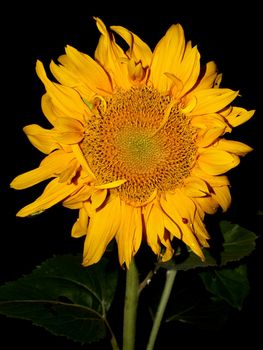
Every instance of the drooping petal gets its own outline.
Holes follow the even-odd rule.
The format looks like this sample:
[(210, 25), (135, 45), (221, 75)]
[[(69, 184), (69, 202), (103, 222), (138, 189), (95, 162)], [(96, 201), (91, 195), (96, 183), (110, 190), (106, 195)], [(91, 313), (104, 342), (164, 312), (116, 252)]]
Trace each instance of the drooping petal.
[(228, 209), (231, 203), (231, 197), (230, 193), (229, 188), (228, 186), (221, 186), (219, 187), (214, 187), (214, 191), (215, 193), (213, 196), (218, 203), (221, 207), (224, 213), (227, 209)]
[(202, 197), (196, 197), (194, 200), (197, 205), (198, 206), (200, 207), (202, 211), (208, 214), (215, 214), (218, 208), (218, 203), (212, 195), (212, 193), (210, 196)]
[[(173, 202), (175, 208), (179, 215), (182, 219), (178, 223), (179, 227), (184, 231), (189, 229), (192, 234), (198, 239), (202, 246), (207, 246), (206, 240), (209, 236), (204, 226), (200, 217), (201, 214), (195, 204), (195, 199), (188, 198), (183, 191), (177, 190), (175, 194), (167, 194), (166, 196), (167, 200)], [(199, 248), (195, 247), (195, 249), (199, 250)]]
[(83, 260), (83, 265), (86, 266), (93, 264), (99, 261), (105, 251), (106, 248), (110, 241), (113, 239), (117, 232), (120, 224), (120, 200), (118, 196), (113, 197), (103, 208), (98, 210), (95, 215), (90, 218), (90, 225), (89, 223), (87, 234), (84, 245)]
[(69, 184), (70, 185), (63, 183), (59, 182), (59, 178), (56, 178), (50, 182), (49, 182), (41, 196), (37, 198), (34, 202), (26, 206), (20, 210), (16, 215), (20, 217), (25, 217), (30, 215), (34, 215), (35, 213), (43, 211), (60, 202), (70, 195), (75, 191), (79, 189), (81, 185)]
[(205, 247), (209, 247), (209, 243), (206, 241), (210, 239), (210, 237), (204, 224), (204, 213), (200, 207), (194, 206), (196, 207), (193, 225), (193, 229), (195, 234), (198, 238), (198, 240), (204, 248)]
[(162, 211), (160, 210), (156, 204), (152, 204), (150, 210), (146, 220), (146, 230), (147, 242), (152, 249), (154, 253), (159, 255), (161, 252), (160, 242), (162, 238), (163, 240), (164, 234), (164, 224)]
[[(168, 197), (166, 193), (166, 199), (161, 195), (160, 202), (161, 206), (164, 211), (168, 217), (172, 220), (175, 226), (170, 224), (168, 219), (166, 221), (166, 225), (169, 225), (169, 229), (172, 234), (178, 237), (178, 227), (181, 234), (180, 239), (187, 245), (191, 248), (191, 250), (201, 258), (201, 260), (204, 260), (204, 256), (199, 244), (194, 234), (189, 225), (191, 219), (186, 217), (189, 213), (192, 218), (193, 214), (191, 211), (191, 208), (184, 208), (184, 199), (182, 203), (179, 198), (175, 195), (168, 195)], [(183, 211), (182, 213), (177, 212), (179, 207), (180, 212)]]
[[(61, 150), (59, 150), (52, 153), (45, 158), (41, 163), (39, 167), (35, 169), (18, 176), (11, 182), (10, 187), (17, 189), (23, 189), (27, 188), (47, 179), (51, 178), (56, 176), (62, 172), (67, 169), (69, 164), (74, 157), (73, 153), (66, 153)], [(61, 182), (61, 177), (60, 180)]]
[[(158, 240), (158, 236), (156, 231), (151, 231), (151, 235), (147, 234), (146, 237), (147, 242), (148, 244), (151, 248), (153, 252), (157, 255), (161, 254), (160, 253), (161, 248), (159, 243)], [(143, 209), (143, 213), (144, 225), (147, 230), (147, 224), (149, 216), (153, 206), (153, 201), (151, 201), (151, 202), (144, 206)], [(148, 222), (148, 226), (149, 228), (149, 224)], [(148, 227), (148, 231), (149, 233), (149, 229)]]
[(81, 237), (85, 235), (86, 235), (88, 226), (89, 217), (87, 211), (86, 212), (84, 205), (79, 211), (79, 217), (72, 227), (72, 229), (71, 233), (72, 237), (77, 238)]
[(136, 213), (139, 209), (126, 204), (123, 202), (121, 202), (121, 220), (119, 228), (116, 235), (116, 240), (118, 245), (119, 259), (121, 267), (125, 262), (128, 268), (132, 258), (139, 248), (142, 236), (142, 230), (141, 219), (137, 214), (136, 218)]

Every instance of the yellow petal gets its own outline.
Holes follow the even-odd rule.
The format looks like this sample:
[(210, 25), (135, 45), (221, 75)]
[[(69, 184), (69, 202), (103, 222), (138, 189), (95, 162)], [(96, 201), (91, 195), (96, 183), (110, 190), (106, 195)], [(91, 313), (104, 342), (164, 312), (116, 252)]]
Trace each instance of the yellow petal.
[(105, 190), (95, 190), (91, 196), (91, 206), (93, 210), (94, 210), (100, 207), (104, 202), (106, 198), (108, 191), (104, 189)]
[(209, 237), (207, 232), (200, 219), (194, 200), (187, 197), (184, 192), (179, 190), (174, 194), (168, 194), (166, 197), (168, 202), (170, 201), (174, 206), (179, 215), (182, 219), (178, 223), (179, 226), (183, 233), (182, 240), (204, 261), (204, 257), (198, 242), (195, 237), (197, 237), (202, 245), (207, 246), (206, 238)]
[(218, 208), (218, 202), (212, 196), (203, 197), (199, 197), (194, 199), (198, 206), (200, 206), (201, 210), (206, 213), (209, 214), (215, 214)]
[(213, 175), (217, 175), (222, 174), (228, 171), (238, 165), (240, 161), (239, 157), (222, 150), (211, 149), (207, 149), (199, 155), (199, 157), (197, 161), (201, 169), (202, 170), (208, 174)]
[[(50, 66), (50, 70), (55, 78), (59, 82), (63, 85), (74, 88), (78, 88), (78, 87), (82, 82), (77, 79), (77, 72), (74, 72), (74, 66), (70, 69), (69, 67), (67, 68), (62, 65), (58, 65), (53, 62), (55, 61), (51, 61)], [(68, 56), (67, 59), (65, 60), (68, 60)]]
[(88, 164), (86, 159), (85, 158), (79, 145), (80, 144), (72, 144), (72, 151), (74, 152), (75, 156), (82, 167), (83, 171), (87, 173), (91, 178), (95, 179), (95, 176), (91, 170)]
[(111, 26), (110, 28), (122, 37), (126, 42), (129, 46), (129, 49), (127, 53), (131, 59), (132, 58), (133, 58), (135, 62), (142, 62), (143, 67), (145, 67), (149, 66), (151, 60), (152, 54), (151, 50), (148, 45), (144, 42), (135, 34), (123, 27), (119, 26)]
[(170, 233), (169, 235), (166, 231), (164, 234), (164, 235), (161, 240), (162, 245), (166, 248), (164, 253), (162, 253), (162, 257), (161, 258), (162, 262), (166, 262), (172, 259), (172, 258), (174, 254), (174, 250), (171, 245), (170, 238)]
[(204, 72), (202, 77), (198, 84), (195, 88), (195, 91), (200, 90), (206, 89), (208, 88), (212, 88), (214, 85), (215, 80), (217, 76), (217, 67), (215, 63), (216, 62), (211, 61), (207, 63), (204, 69)]
[(166, 194), (166, 198), (168, 202), (173, 203), (175, 209), (179, 215), (181, 219), (179, 223), (180, 224), (183, 222), (185, 217), (188, 221), (193, 221), (194, 218), (195, 208), (194, 202), (184, 194), (181, 190), (177, 190), (176, 193), (172, 194), (168, 193)]
[(163, 240), (164, 232), (164, 223), (162, 211), (158, 208), (156, 204), (153, 204), (146, 220), (146, 230), (147, 242), (148, 244), (152, 249), (154, 253), (159, 255), (160, 253), (160, 246), (159, 242), (161, 237)]
[(143, 68), (141, 62), (137, 63), (137, 65), (133, 59), (130, 59), (127, 64), (127, 68), (129, 76), (129, 77), (134, 84), (135, 82), (135, 84), (139, 82), (142, 83), (145, 79), (147, 76), (147, 70)]
[(200, 207), (196, 206), (196, 209), (193, 224), (193, 230), (196, 236), (203, 247), (208, 247), (209, 245), (207, 241), (210, 237), (208, 233), (204, 224), (204, 213)]
[[(69, 84), (74, 85), (74, 83), (82, 84), (87, 90), (88, 95), (86, 95), (86, 98), (95, 94), (99, 94), (103, 91), (108, 93), (112, 91), (112, 87), (108, 76), (104, 69), (94, 60), (89, 56), (77, 50), (68, 44), (65, 49), (66, 53), (66, 57), (60, 60), (65, 67), (58, 67), (56, 68), (53, 64), (52, 68), (55, 72), (61, 78), (67, 79)], [(59, 75), (59, 70), (62, 72)]]
[(246, 122), (247, 121), (254, 115), (255, 111), (255, 110), (248, 111), (243, 108), (239, 107), (231, 107), (223, 113), (222, 114), (228, 121), (231, 126), (235, 127), (240, 125)]
[(95, 58), (106, 70), (109, 74), (114, 84), (125, 89), (129, 89), (131, 87), (131, 83), (129, 81), (127, 71), (127, 66), (123, 62), (127, 57), (123, 51), (116, 43), (113, 37), (114, 36), (110, 36), (105, 25), (99, 18), (95, 18), (97, 26), (101, 34), (95, 53)]
[(89, 219), (88, 214), (84, 207), (81, 207), (79, 211), (79, 217), (72, 227), (72, 231), (71, 233), (72, 237), (77, 238), (84, 236), (87, 232), (88, 222)]
[(169, 90), (172, 84), (171, 79), (168, 78), (165, 73), (169, 73), (173, 74), (179, 79), (178, 73), (185, 49), (185, 42), (184, 33), (181, 25), (177, 24), (170, 27), (162, 39), (157, 44), (153, 53), (152, 60), (150, 68), (151, 72), (149, 78), (153, 84), (153, 86), (162, 92), (165, 92)]
[(191, 125), (192, 125), (197, 128), (207, 130), (205, 129), (217, 128), (221, 129), (225, 129), (227, 126), (226, 120), (220, 115), (216, 113), (212, 113), (214, 114), (209, 114), (198, 116), (193, 116), (191, 119)]
[(85, 107), (86, 108), (78, 93), (71, 88), (55, 83), (51, 82), (48, 78), (45, 72), (43, 65), (40, 61), (37, 61), (36, 68), (37, 73), (39, 77), (45, 86), (47, 92), (56, 106), (62, 112), (64, 117), (73, 117), (81, 121), (83, 120), (83, 115)]
[(41, 107), (44, 114), (50, 123), (54, 126), (55, 122), (56, 122), (57, 118), (61, 116), (61, 111), (59, 115), (57, 115), (57, 110), (52, 102), (51, 97), (46, 93), (42, 96), (41, 103)]
[(208, 193), (209, 195), (209, 190), (207, 185), (205, 181), (197, 177), (188, 177), (185, 182), (185, 185), (184, 190), (187, 196), (190, 197), (202, 197), (207, 196)]
[(252, 151), (253, 149), (249, 146), (243, 143), (237, 141), (222, 139), (220, 140), (219, 140), (216, 146), (218, 149), (223, 150), (228, 152), (233, 153), (239, 156), (243, 156)]
[(214, 143), (218, 138), (224, 134), (225, 130), (225, 128), (214, 128), (207, 130), (204, 132), (200, 133), (197, 140), (196, 141), (197, 146), (200, 147), (207, 147)]
[(59, 144), (56, 141), (54, 137), (55, 135), (54, 130), (48, 130), (43, 128), (38, 125), (34, 124), (27, 126), (23, 128), (23, 130), (26, 134), (29, 140), (33, 145), (35, 147), (42, 152), (46, 154), (50, 153), (56, 149), (60, 148)]
[[(204, 256), (199, 244), (197, 240), (190, 227), (188, 219), (185, 215), (189, 215), (189, 208), (183, 208), (184, 200), (180, 201), (181, 198), (179, 198), (175, 195), (166, 195), (166, 199), (163, 197), (161, 197), (160, 202), (163, 209), (169, 218), (173, 221), (176, 226), (172, 225), (166, 218), (166, 226), (172, 234), (178, 237), (178, 227), (180, 231), (180, 238), (184, 243), (190, 247), (192, 251), (200, 257), (203, 262)], [(184, 217), (177, 211), (179, 207), (183, 212)], [(190, 213), (191, 218), (195, 213)]]
[(55, 130), (57, 131), (55, 139), (59, 142), (61, 143), (70, 144), (74, 144), (78, 143), (83, 139), (84, 135), (84, 130), (83, 126), (78, 120), (71, 118), (59, 118), (56, 122), (55, 126)]
[[(187, 42), (186, 48), (182, 63), (181, 64), (180, 69), (177, 74), (177, 76), (183, 83), (183, 88), (180, 94), (182, 96), (190, 90), (195, 85), (197, 80), (200, 73), (200, 55), (196, 46), (192, 48), (191, 46), (191, 42)], [(176, 72), (173, 73), (176, 75)]]
[(99, 189), (109, 189), (118, 187), (125, 183), (128, 180), (126, 180), (122, 179), (124, 180), (120, 180), (112, 181), (112, 182), (100, 185), (93, 186), (96, 188)]
[(142, 234), (143, 230), (142, 223), (142, 215), (141, 208), (134, 208), (134, 225), (135, 229), (133, 241), (133, 253), (135, 254), (138, 250), (141, 244), (142, 240)]
[[(120, 265), (126, 264), (128, 268), (132, 258), (138, 249), (141, 241), (142, 235), (142, 230), (141, 219), (138, 215), (136, 219), (135, 215), (138, 209), (126, 204), (123, 202), (121, 202), (121, 221), (120, 226), (116, 235), (117, 244), (118, 244), (119, 259)], [(139, 224), (139, 227), (136, 226)]]
[(81, 188), (69, 197), (64, 200), (62, 204), (66, 207), (70, 209), (78, 209), (82, 208), (83, 204), (83, 202), (87, 201), (92, 196), (90, 195), (94, 192), (94, 188), (85, 184), (81, 187)]
[(222, 186), (220, 187), (214, 187), (214, 191), (215, 193), (213, 196), (218, 203), (221, 207), (224, 213), (227, 209), (228, 209), (231, 203), (231, 195), (228, 186)]
[(227, 106), (237, 97), (238, 93), (229, 89), (221, 89), (213, 88), (195, 91), (193, 91), (192, 96), (188, 103), (191, 103), (191, 99), (194, 98), (197, 100), (197, 104), (191, 112), (191, 115), (196, 115), (207, 114), (217, 112), (221, 110)]
[(105, 251), (107, 246), (116, 234), (118, 230), (120, 223), (120, 200), (118, 196), (113, 197), (103, 208), (99, 210), (91, 217), (84, 245), (83, 261), (83, 265), (86, 266), (93, 264), (99, 261)]
[(195, 167), (192, 171), (192, 175), (200, 178), (206, 181), (209, 185), (214, 186), (225, 186), (229, 185), (229, 181), (226, 175), (218, 175), (216, 176), (210, 175), (200, 169), (201, 168)]
[(10, 185), (12, 188), (19, 189), (24, 189), (34, 185), (40, 182), (55, 176), (59, 174), (68, 167), (68, 165), (75, 156), (71, 153), (66, 153), (60, 150), (52, 153), (45, 158), (41, 163), (39, 167), (35, 169), (18, 176), (14, 179)]
[(59, 174), (60, 182), (65, 182), (68, 184), (72, 183), (71, 182), (74, 178), (79, 170), (80, 166), (79, 162), (74, 158), (69, 162), (67, 167)]
[(50, 182), (49, 182), (41, 196), (37, 198), (34, 202), (26, 206), (20, 210), (17, 214), (17, 216), (24, 217), (28, 216), (40, 211), (43, 211), (63, 200), (67, 197), (72, 193), (80, 188), (80, 185), (78, 186), (74, 184), (67, 185), (67, 184), (59, 182), (59, 178), (56, 178)]

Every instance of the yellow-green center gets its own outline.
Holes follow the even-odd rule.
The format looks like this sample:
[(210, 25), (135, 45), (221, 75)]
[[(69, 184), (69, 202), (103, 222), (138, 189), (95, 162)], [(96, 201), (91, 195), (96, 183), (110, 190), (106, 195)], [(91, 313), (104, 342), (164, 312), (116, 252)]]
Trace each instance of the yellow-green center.
[(119, 151), (119, 160), (128, 167), (130, 171), (141, 172), (148, 172), (150, 168), (154, 168), (161, 156), (161, 147), (151, 135), (145, 131), (138, 128), (138, 129), (134, 127), (130, 128), (124, 128), (120, 131), (116, 137), (115, 144)]
[(118, 187), (113, 191), (118, 191), (120, 197), (128, 203), (135, 205), (141, 205), (147, 201), (155, 190), (162, 192), (173, 190), (182, 183), (184, 179), (188, 177), (196, 155), (195, 134), (195, 129), (191, 126), (189, 118), (183, 114), (170, 96), (159, 93), (156, 89), (148, 87), (139, 87), (125, 91), (121, 90), (109, 97), (105, 97), (106, 106), (102, 104), (98, 106), (96, 112), (87, 122), (84, 139), (81, 144), (82, 151), (92, 171), (95, 175), (99, 184), (104, 184), (118, 180), (127, 180), (124, 184)]

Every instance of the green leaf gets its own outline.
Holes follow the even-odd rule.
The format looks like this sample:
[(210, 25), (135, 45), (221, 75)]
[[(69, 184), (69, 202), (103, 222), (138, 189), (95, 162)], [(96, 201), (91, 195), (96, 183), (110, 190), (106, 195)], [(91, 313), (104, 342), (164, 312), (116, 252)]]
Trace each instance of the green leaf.
[(247, 276), (247, 265), (241, 265), (233, 269), (227, 268), (205, 271), (201, 272), (200, 275), (207, 290), (209, 291), (219, 299), (224, 300), (229, 304), (235, 308), (241, 310), (245, 299), (250, 291), (249, 282)]
[(237, 224), (233, 224), (227, 221), (222, 221), (220, 225), (221, 231), (223, 235), (224, 241), (223, 246), (223, 250), (221, 256), (221, 266), (233, 261), (237, 261), (244, 257), (249, 255), (254, 250), (256, 245), (255, 241), (257, 237), (256, 234)]
[(210, 249), (202, 249), (205, 256), (205, 260), (206, 261), (202, 262), (199, 257), (192, 252), (191, 251), (185, 260), (181, 261), (172, 260), (166, 263), (161, 263), (160, 266), (168, 269), (172, 268), (176, 268), (178, 270), (185, 270), (192, 269), (198, 267), (223, 266), (230, 262), (237, 261), (247, 256), (254, 250), (256, 245), (255, 241), (257, 237), (256, 234), (237, 224), (233, 224), (227, 221), (222, 221), (220, 224), (220, 230), (223, 237), (223, 241), (221, 249), (220, 257), (220, 261), (213, 256)]
[(33, 324), (44, 327), (55, 335), (62, 335), (76, 341), (87, 343), (101, 339), (105, 337), (107, 333), (107, 328), (105, 322), (106, 314), (112, 302), (117, 283), (117, 271), (110, 268), (108, 261), (104, 258), (98, 263), (89, 267), (85, 267), (81, 266), (81, 257), (77, 256), (65, 255), (52, 258), (46, 261), (29, 275), (0, 287), (0, 313), (7, 316), (31, 320)]

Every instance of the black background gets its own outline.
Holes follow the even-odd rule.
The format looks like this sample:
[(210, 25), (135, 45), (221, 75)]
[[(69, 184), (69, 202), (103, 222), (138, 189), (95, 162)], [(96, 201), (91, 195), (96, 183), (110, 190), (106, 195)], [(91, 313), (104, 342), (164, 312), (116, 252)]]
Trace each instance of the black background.
[[(153, 48), (172, 23), (180, 23), (184, 26), (186, 37), (199, 47), (203, 63), (215, 59), (223, 78), (222, 86), (240, 91), (241, 96), (234, 103), (245, 108), (258, 110), (253, 119), (233, 132), (232, 138), (247, 143), (256, 150), (243, 159), (240, 166), (229, 173), (232, 184), (233, 203), (226, 217), (256, 231), (261, 234), (261, 225), (255, 214), (258, 208), (262, 209), (262, 187), (261, 183), (262, 143), (261, 131), (262, 123), (262, 86), (262, 20), (259, 7), (254, 1), (247, 2), (245, 6), (231, 2), (200, 2), (194, 6), (190, 3), (180, 6), (176, 3), (145, 4), (144, 8), (135, 3), (122, 3), (105, 9), (104, 4), (92, 5), (87, 2), (74, 1), (69, 4), (55, 1), (51, 3), (45, 2), (28, 5), (11, 4), (2, 8), (1, 33), (1, 178), (0, 184), (1, 189), (0, 284), (14, 279), (31, 272), (34, 267), (55, 254), (74, 253), (81, 252), (83, 243), (81, 239), (75, 240), (70, 237), (71, 227), (78, 213), (56, 206), (40, 216), (29, 219), (22, 219), (14, 217), (17, 211), (41, 193), (44, 187), (40, 184), (35, 188), (19, 191), (9, 190), (9, 184), (16, 175), (37, 167), (43, 156), (27, 140), (22, 131), (22, 127), (35, 122), (45, 127), (47, 123), (41, 111), (40, 99), (45, 90), (35, 74), (35, 63), (38, 58), (48, 67), (49, 62), (64, 53), (64, 47), (68, 44), (92, 56), (96, 47), (99, 36), (93, 17), (98, 16), (108, 25), (121, 25), (136, 33)], [(196, 342), (206, 348), (224, 345), (228, 336), (232, 345), (248, 341), (253, 345), (260, 339), (260, 320), (262, 316), (261, 301), (262, 290), (261, 283), (261, 241), (258, 239), (258, 247), (251, 257), (249, 265), (249, 277), (251, 281), (251, 292), (245, 304), (244, 310), (233, 317), (224, 329), (219, 332), (210, 334), (190, 329), (185, 345)], [(0, 342), (0, 349), (8, 349), (18, 345), (43, 349), (51, 346), (60, 349), (106, 349), (106, 345), (82, 346), (60, 337), (56, 337), (38, 327), (32, 326), (26, 321), (7, 319), (1, 315)], [(170, 348), (176, 348), (176, 333), (174, 343)]]

